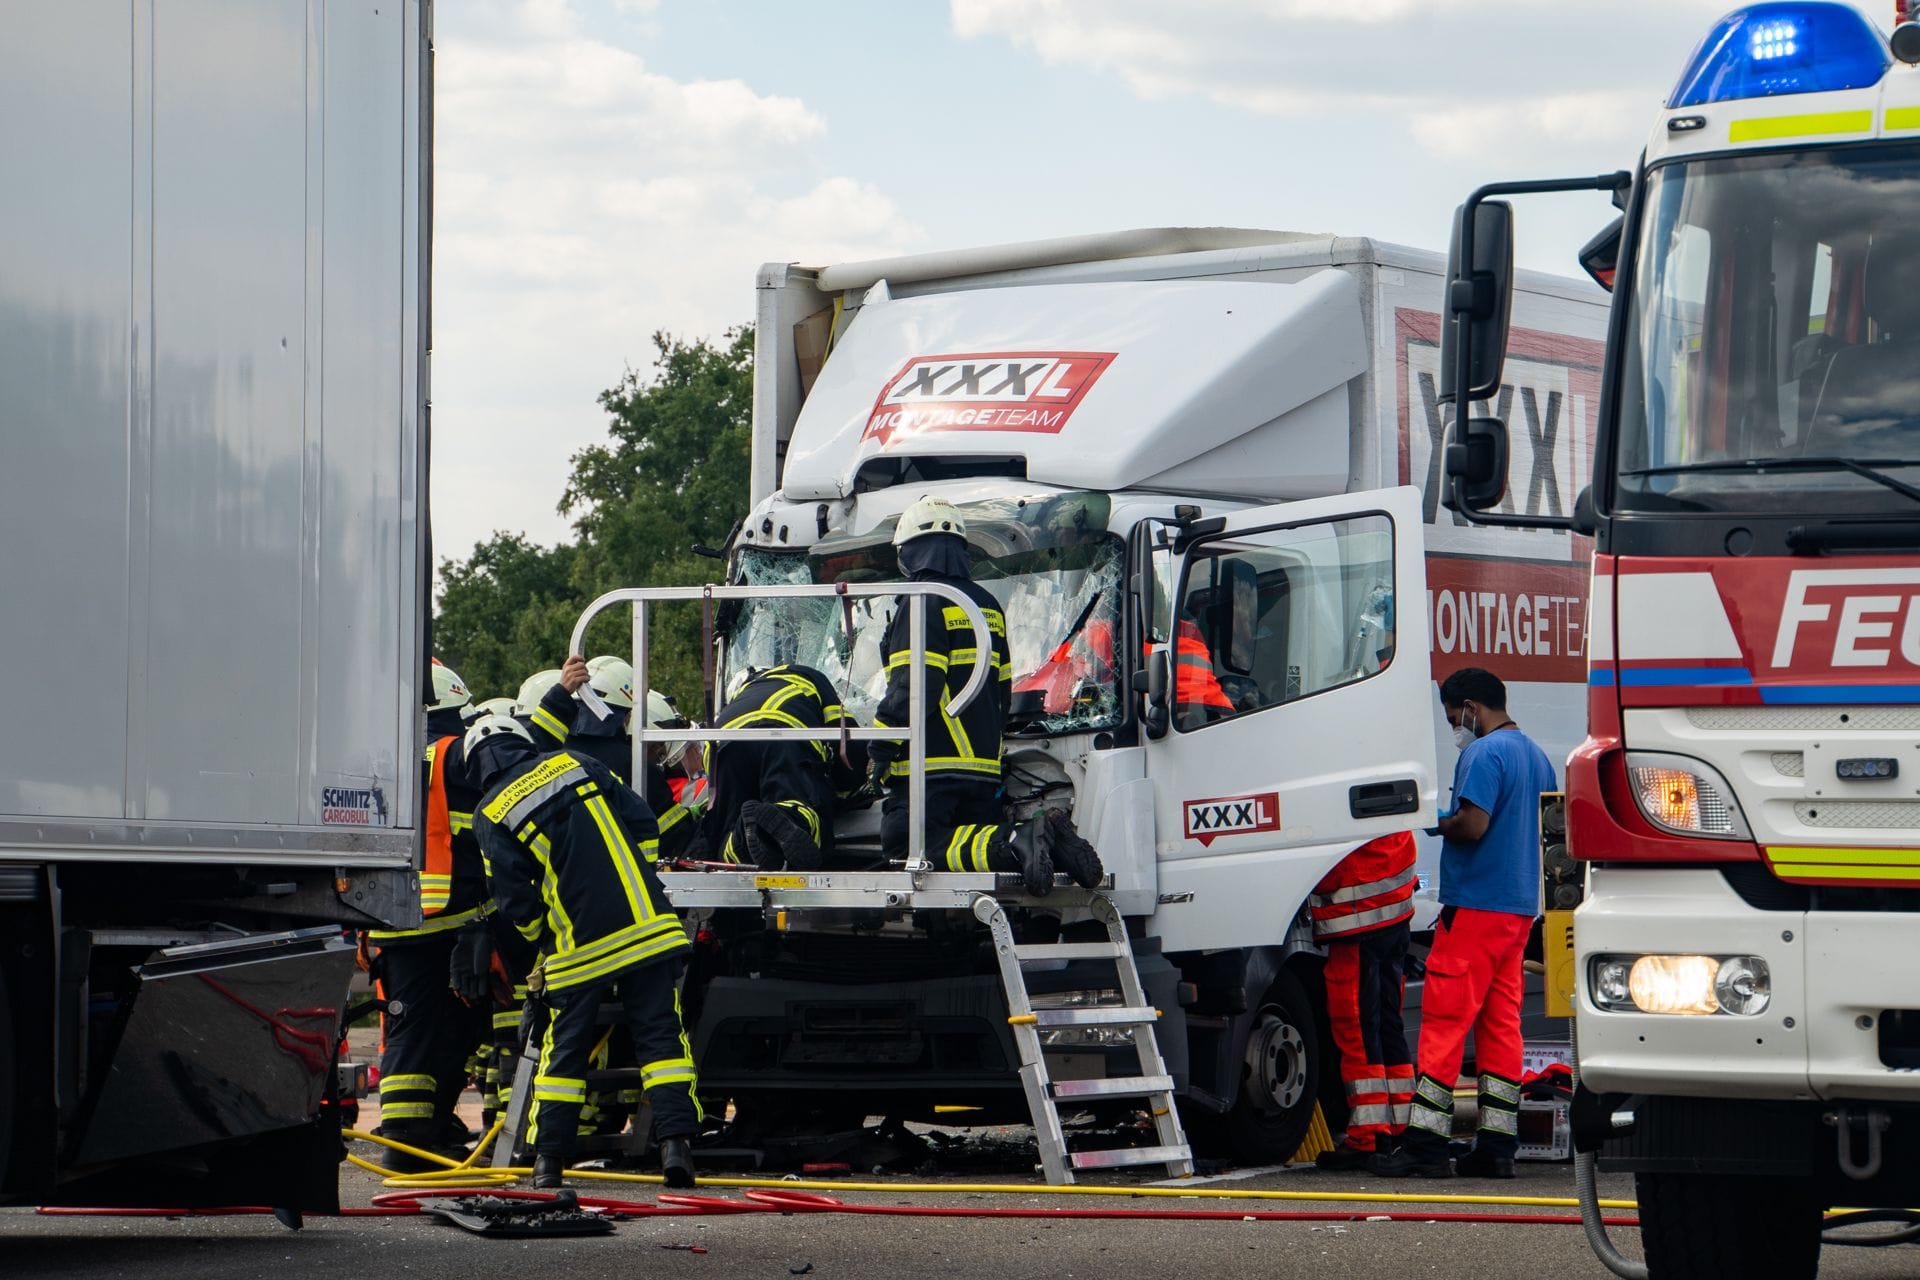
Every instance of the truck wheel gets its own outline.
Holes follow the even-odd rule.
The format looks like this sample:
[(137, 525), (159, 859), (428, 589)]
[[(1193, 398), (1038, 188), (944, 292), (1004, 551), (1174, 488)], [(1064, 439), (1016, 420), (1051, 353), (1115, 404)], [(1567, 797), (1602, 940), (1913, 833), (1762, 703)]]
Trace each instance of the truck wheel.
[(1783, 1177), (1643, 1173), (1636, 1175), (1642, 1242), (1651, 1280), (1693, 1280), (1744, 1275), (1776, 1277), (1780, 1280), (1809, 1280), (1818, 1273), (1822, 1211), (1805, 1182)]
[(1296, 978), (1284, 972), (1276, 977), (1260, 1006), (1252, 1014), (1239, 1091), (1232, 1108), (1222, 1119), (1228, 1144), (1236, 1158), (1252, 1164), (1280, 1164), (1292, 1158), (1308, 1133), (1317, 1099), (1321, 1050), (1312, 1004)]

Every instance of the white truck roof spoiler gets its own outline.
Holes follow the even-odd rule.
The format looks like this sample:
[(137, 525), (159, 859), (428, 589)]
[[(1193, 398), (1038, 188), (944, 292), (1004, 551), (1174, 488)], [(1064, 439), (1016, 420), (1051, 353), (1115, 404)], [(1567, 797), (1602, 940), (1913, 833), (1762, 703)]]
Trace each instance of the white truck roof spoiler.
[(1228, 227), (1174, 227), (1137, 229), (892, 257), (823, 267), (818, 270), (816, 288), (829, 293), (866, 289), (884, 278), (894, 285), (1069, 264), (1332, 239), (1331, 233), (1308, 233)]

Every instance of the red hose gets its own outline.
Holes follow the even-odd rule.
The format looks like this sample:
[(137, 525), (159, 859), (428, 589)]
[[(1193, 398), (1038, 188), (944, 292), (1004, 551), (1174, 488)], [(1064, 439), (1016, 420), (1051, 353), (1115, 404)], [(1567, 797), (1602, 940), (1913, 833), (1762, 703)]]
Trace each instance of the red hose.
[[(579, 1206), (629, 1217), (731, 1216), (745, 1214), (845, 1214), (926, 1218), (1176, 1221), (1247, 1221), (1345, 1223), (1376, 1221), (1465, 1224), (1581, 1225), (1578, 1214), (1507, 1214), (1484, 1212), (1376, 1212), (1366, 1208), (1344, 1211), (1156, 1209), (1019, 1208), (850, 1204), (829, 1196), (794, 1190), (748, 1190), (741, 1201), (663, 1192), (656, 1203), (581, 1196)], [(421, 1191), (397, 1191), (374, 1196), (369, 1207), (342, 1208), (339, 1217), (399, 1217), (425, 1213), (420, 1200), (476, 1196), (532, 1201), (553, 1200), (552, 1192), (452, 1187)], [(209, 1217), (272, 1214), (272, 1209), (261, 1205), (206, 1208), (134, 1208), (46, 1207), (37, 1211), (48, 1216)], [(1611, 1228), (1637, 1228), (1640, 1219), (1624, 1217), (1604, 1220)]]

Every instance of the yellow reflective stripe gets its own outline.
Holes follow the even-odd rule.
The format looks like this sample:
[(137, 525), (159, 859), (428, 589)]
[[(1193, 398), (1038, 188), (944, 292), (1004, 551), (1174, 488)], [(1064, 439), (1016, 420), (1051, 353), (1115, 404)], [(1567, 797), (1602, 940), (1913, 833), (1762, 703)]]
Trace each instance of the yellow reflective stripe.
[[(997, 777), (1000, 773), (1000, 762), (996, 759), (989, 759), (981, 757), (928, 757), (926, 761), (927, 772), (975, 772)], [(889, 766), (889, 778), (906, 778), (909, 773), (908, 761), (897, 761)]]
[(522, 1017), (522, 1011), (518, 1009), (505, 1012), (495, 1012), (492, 1016), (492, 1025), (495, 1030), (516, 1029), (521, 1025)]
[(971, 851), (972, 859), (972, 869), (977, 872), (985, 872), (989, 870), (987, 851), (992, 837), (997, 829), (996, 825), (983, 825), (974, 840)]
[(1774, 873), (1783, 879), (1856, 880), (1887, 880), (1920, 882), (1920, 867), (1891, 865), (1865, 866), (1853, 865), (1805, 864), (1784, 864), (1775, 862), (1773, 866)]
[(585, 806), (596, 822), (622, 884), (632, 913), (637, 920), (648, 920), (657, 914), (642, 882), (640, 868), (624, 832), (603, 796), (596, 796), (585, 801)]
[(472, 829), (474, 821), (474, 815), (469, 812), (459, 812), (449, 810), (450, 829), (456, 833)]
[(965, 846), (976, 829), (976, 825), (963, 825), (956, 829), (945, 851), (944, 860), (948, 869), (957, 872), (965, 870)]
[(541, 920), (537, 919), (515, 925), (516, 930), (526, 941), (537, 941), (543, 931), (543, 924)]
[(1825, 865), (1864, 865), (1910, 867), (1920, 868), (1920, 848), (1785, 846), (1766, 848), (1768, 858), (1777, 864), (1782, 863)]
[(641, 1069), (642, 1088), (651, 1088), (658, 1084), (680, 1081), (691, 1083), (697, 1079), (696, 1068), (691, 1056), (646, 1063)]
[(680, 931), (678, 916), (667, 915), (658, 917), (648, 922), (630, 925), (575, 949), (557, 953), (545, 966), (550, 979), (555, 972), (596, 961), (605, 955), (636, 940), (641, 940), (663, 931)]
[(436, 915), (417, 928), (404, 930), (368, 930), (369, 939), (383, 940), (424, 936), (458, 928), (473, 921), (486, 918), (493, 911), (493, 904), (489, 902), (472, 909), (449, 916)]
[[(900, 649), (888, 657), (886, 670), (890, 671), (911, 666), (911, 649)], [(949, 666), (949, 658), (945, 655), (934, 652), (924, 654), (926, 665), (929, 669), (947, 670)]]
[(600, 980), (648, 959), (686, 949), (689, 945), (684, 932), (672, 921), (672, 927), (661, 930), (659, 936), (641, 941), (599, 962), (576, 971), (564, 970), (557, 972), (550, 966), (548, 985), (550, 989), (560, 989)]
[(535, 725), (557, 740), (564, 741), (568, 734), (568, 727), (553, 714), (540, 706), (536, 706), (529, 717)]
[(434, 1112), (434, 1104), (428, 1100), (423, 1102), (383, 1103), (380, 1109), (382, 1122), (409, 1119), (432, 1119)]
[(1890, 108), (1885, 112), (1884, 127), (1889, 130), (1907, 130), (1920, 129), (1920, 107), (1905, 107), (1901, 108)]
[(1871, 109), (1751, 118), (1730, 122), (1729, 138), (1732, 143), (1871, 132), (1873, 124), (1873, 114)]
[[(948, 605), (943, 607), (943, 621), (950, 630), (958, 630), (970, 635), (975, 633), (964, 609), (955, 605)], [(1005, 625), (1002, 611), (986, 606), (978, 606), (991, 634), (1004, 634)]]
[(384, 1092), (413, 1090), (422, 1090), (433, 1091), (437, 1086), (437, 1078), (429, 1074), (396, 1074), (382, 1077), (380, 1081), (380, 1090)]
[(820, 843), (820, 821), (813, 809), (804, 802), (797, 800), (784, 800), (777, 802), (777, 807), (787, 808), (800, 815), (805, 822), (816, 845)]
[(534, 1098), (539, 1101), (584, 1103), (586, 1099), (586, 1086), (583, 1080), (536, 1076), (534, 1083)]

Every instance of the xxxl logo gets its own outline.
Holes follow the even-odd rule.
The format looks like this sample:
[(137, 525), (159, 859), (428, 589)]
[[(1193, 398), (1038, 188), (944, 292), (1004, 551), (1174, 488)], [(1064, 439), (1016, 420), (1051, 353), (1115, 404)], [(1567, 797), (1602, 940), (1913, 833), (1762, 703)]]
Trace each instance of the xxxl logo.
[(1058, 433), (1115, 356), (1111, 353), (1077, 352), (1005, 352), (914, 357), (880, 390), (863, 436), (887, 442), (896, 436), (932, 431), (1009, 431)]
[(1251, 795), (1185, 801), (1183, 817), (1185, 836), (1207, 847), (1217, 838), (1255, 833), (1277, 831), (1281, 828), (1278, 793), (1263, 793)]
[(1794, 570), (1789, 577), (1770, 665), (1777, 669), (1824, 660), (1829, 668), (1885, 668), (1896, 662), (1920, 668), (1920, 569), (1872, 569)]

